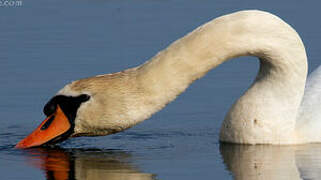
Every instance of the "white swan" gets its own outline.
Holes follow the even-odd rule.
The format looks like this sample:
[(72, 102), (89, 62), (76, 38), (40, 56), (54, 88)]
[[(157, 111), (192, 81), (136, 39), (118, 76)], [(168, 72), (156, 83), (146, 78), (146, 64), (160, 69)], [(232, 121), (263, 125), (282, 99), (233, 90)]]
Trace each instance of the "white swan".
[(307, 99), (314, 99), (315, 90), (308, 90), (302, 108), (304, 112), (300, 113), (300, 105), (304, 92), (307, 70), (307, 59), (303, 43), (296, 31), (278, 17), (266, 12), (253, 10), (251, 11), (242, 11), (217, 18), (201, 26), (184, 37), (176, 41), (143, 65), (117, 73), (102, 75), (72, 82), (59, 91), (45, 106), (44, 111), (48, 118), (28, 137), (17, 144), (17, 148), (24, 148), (59, 142), (69, 137), (106, 135), (125, 130), (148, 118), (174, 99), (188, 87), (191, 83), (222, 63), (230, 59), (241, 56), (257, 56), (260, 60), (260, 70), (255, 80), (249, 89), (234, 104), (229, 111), (222, 125), (220, 136), (220, 141), (226, 142), (248, 144), (292, 144), (316, 142), (321, 142), (321, 134), (311, 130), (319, 127), (314, 116), (317, 106), (310, 109), (308, 104), (319, 105), (318, 101), (314, 102)]

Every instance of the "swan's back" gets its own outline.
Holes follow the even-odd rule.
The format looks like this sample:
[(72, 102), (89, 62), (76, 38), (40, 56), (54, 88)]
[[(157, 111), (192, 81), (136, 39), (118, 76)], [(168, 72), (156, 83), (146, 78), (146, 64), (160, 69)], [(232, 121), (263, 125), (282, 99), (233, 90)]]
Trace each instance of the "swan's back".
[(298, 113), (297, 123), (296, 127), (301, 134), (299, 134), (307, 140), (311, 142), (320, 142), (321, 140), (321, 66), (320, 66), (312, 72), (307, 78), (305, 90), (303, 99), (302, 100), (299, 115)]

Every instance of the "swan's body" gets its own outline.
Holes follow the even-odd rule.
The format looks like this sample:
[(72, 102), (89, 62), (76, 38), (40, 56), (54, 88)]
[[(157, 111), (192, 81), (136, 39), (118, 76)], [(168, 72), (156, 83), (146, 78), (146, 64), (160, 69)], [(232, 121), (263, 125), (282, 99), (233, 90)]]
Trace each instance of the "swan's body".
[(321, 66), (320, 66), (312, 72), (308, 77), (304, 94), (297, 119), (296, 124), (296, 129), (297, 131), (303, 139), (301, 139), (305, 142), (321, 142), (321, 130), (320, 132), (321, 124), (321, 70)]
[[(143, 65), (117, 73), (97, 76), (72, 82), (59, 91), (57, 95), (77, 97), (82, 94), (90, 95), (90, 100), (81, 104), (74, 120), (74, 130), (71, 136), (78, 136), (85, 135), (90, 136), (105, 135), (125, 130), (146, 119), (173, 100), (188, 87), (191, 83), (222, 63), (230, 59), (241, 56), (257, 56), (260, 60), (260, 70), (254, 82), (241, 98), (236, 101), (226, 116), (221, 129), (220, 140), (226, 142), (249, 144), (291, 144), (315, 142), (308, 134), (300, 131), (300, 127), (296, 127), (300, 104), (303, 96), (307, 72), (307, 60), (304, 46), (298, 34), (286, 23), (274, 15), (260, 11), (242, 11), (217, 18), (201, 26), (184, 37), (176, 41)], [(317, 140), (321, 143), (321, 132)], [(311, 118), (306, 120), (312, 122)]]

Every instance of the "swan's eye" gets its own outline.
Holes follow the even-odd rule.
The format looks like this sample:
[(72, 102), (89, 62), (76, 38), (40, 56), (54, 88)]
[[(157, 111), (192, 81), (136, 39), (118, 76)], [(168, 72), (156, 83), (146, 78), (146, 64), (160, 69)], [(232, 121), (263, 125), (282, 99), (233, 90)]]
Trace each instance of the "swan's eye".
[(81, 102), (81, 103), (89, 100), (90, 98), (90, 96), (86, 94), (83, 94), (75, 98), (80, 102)]

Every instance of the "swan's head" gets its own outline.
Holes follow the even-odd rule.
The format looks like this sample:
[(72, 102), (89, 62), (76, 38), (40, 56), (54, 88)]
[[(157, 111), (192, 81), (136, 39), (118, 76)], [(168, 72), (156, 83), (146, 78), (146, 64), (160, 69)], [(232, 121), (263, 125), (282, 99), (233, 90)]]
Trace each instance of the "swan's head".
[(50, 99), (50, 101), (44, 106), (43, 111), (46, 116), (46, 118), (31, 134), (21, 141), (15, 146), (18, 148), (26, 148), (48, 144), (54, 144), (65, 140), (73, 135), (75, 131), (76, 118), (78, 117), (78, 111), (81, 106), (86, 102), (90, 100), (90, 96), (87, 94), (80, 94), (82, 95), (75, 96), (57, 95)]
[[(49, 145), (61, 142), (71, 137), (86, 136), (96, 136), (112, 134), (126, 129), (136, 124), (137, 122), (137, 108), (138, 110), (137, 104), (138, 102), (135, 93), (131, 92), (130, 88), (130, 84), (126, 83), (122, 75), (108, 75), (106, 76), (102, 76), (79, 80), (67, 85), (48, 101), (44, 107), (43, 111), (46, 116), (46, 118), (32, 133), (16, 145), (17, 148), (26, 148), (45, 145)], [(141, 119), (146, 119), (143, 117), (138, 117)]]

